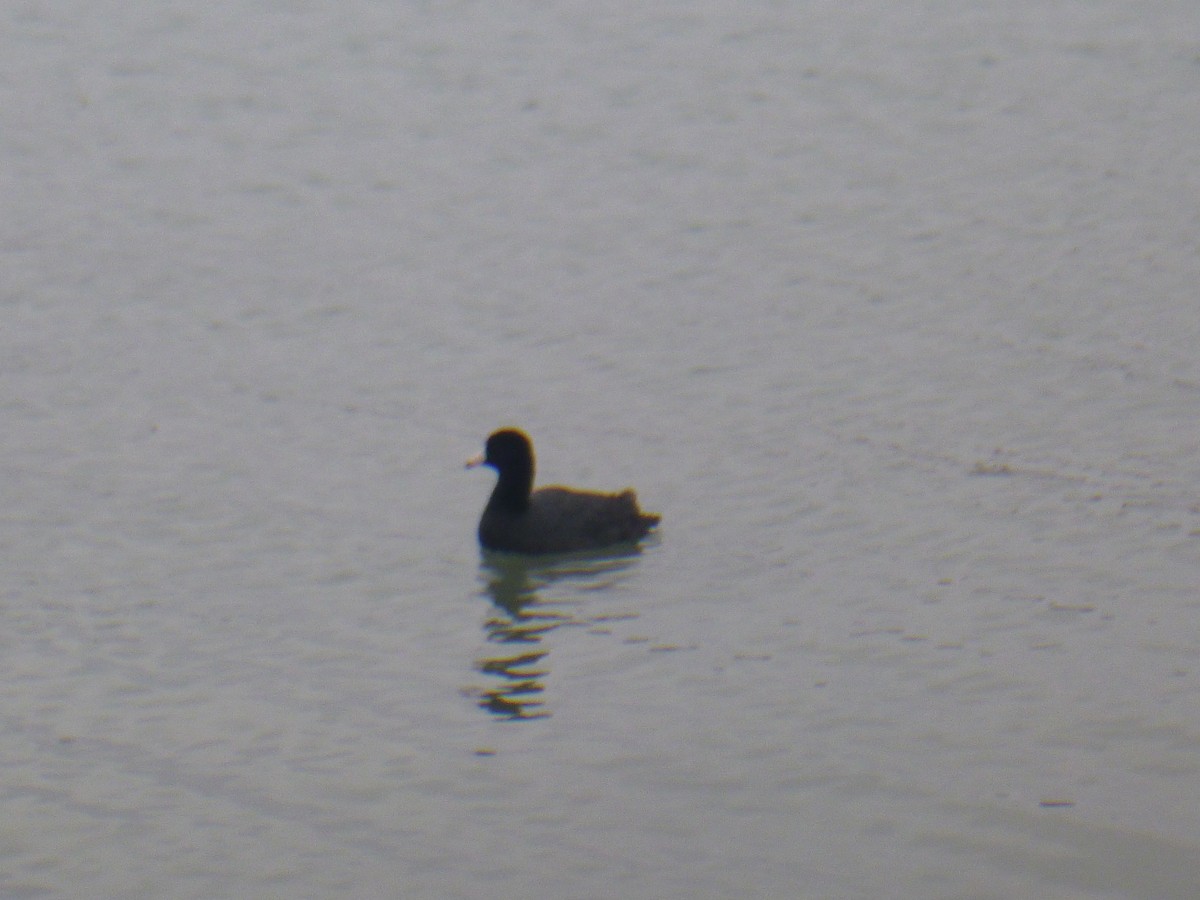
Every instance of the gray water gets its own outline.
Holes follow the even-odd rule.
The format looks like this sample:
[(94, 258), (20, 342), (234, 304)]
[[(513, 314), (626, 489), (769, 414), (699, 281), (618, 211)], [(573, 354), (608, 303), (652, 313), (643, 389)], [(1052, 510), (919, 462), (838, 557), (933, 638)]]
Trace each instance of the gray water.
[[(8, 4), (0, 15), (0, 336), (0, 548), (0, 897), (128, 898), (1193, 898), (1200, 894), (1200, 141), (1200, 6), (1188, 1), (532, 4), (167, 1)], [(460, 469), (492, 428), (521, 424), (537, 441), (540, 480), (614, 489), (631, 483), (664, 525), (638, 554), (525, 564), (482, 558), (473, 537), (491, 473)]]

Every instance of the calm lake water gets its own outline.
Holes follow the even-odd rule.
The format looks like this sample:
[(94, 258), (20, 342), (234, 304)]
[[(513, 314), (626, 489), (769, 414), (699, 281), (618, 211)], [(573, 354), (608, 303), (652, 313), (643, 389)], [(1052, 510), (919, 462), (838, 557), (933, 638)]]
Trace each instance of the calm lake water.
[[(0, 349), (0, 548), (0, 897), (210, 898), (1194, 898), (1200, 894), (1200, 421), (1200, 6), (1190, 2), (718, 2), (511, 4), (163, 0), (6, 5), (0, 30)], [(612, 489), (633, 485), (664, 526), (637, 554), (529, 562), (480, 555), (473, 532), (493, 476), (461, 467), (493, 428), (515, 423), (535, 437), (541, 480)]]

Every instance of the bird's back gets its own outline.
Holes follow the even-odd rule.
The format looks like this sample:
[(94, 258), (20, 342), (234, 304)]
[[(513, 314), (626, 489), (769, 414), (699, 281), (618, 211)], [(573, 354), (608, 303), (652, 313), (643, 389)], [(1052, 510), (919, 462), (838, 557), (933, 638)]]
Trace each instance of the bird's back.
[(527, 508), (518, 512), (488, 506), (478, 527), (481, 544), (492, 549), (524, 553), (563, 553), (595, 549), (638, 540), (661, 521), (659, 515), (641, 512), (633, 489), (614, 494), (576, 490), (554, 485), (532, 491)]

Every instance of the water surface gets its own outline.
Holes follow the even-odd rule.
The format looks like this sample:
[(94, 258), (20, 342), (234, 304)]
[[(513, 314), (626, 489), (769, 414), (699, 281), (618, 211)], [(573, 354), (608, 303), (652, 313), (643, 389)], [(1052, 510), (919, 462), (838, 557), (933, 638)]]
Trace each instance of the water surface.
[[(15, 5), (0, 14), (0, 152), (4, 175), (0, 543), (1, 892), (5, 897), (701, 897), (1194, 898), (1200, 885), (1200, 500), (1197, 143), (1200, 11), (1179, 3), (670, 4), (642, 7), (238, 3)], [(473, 532), (492, 480), (460, 469), (491, 429), (512, 423), (534, 434), (542, 480), (611, 489), (633, 484), (664, 526), (638, 554), (529, 564), (480, 555)]]

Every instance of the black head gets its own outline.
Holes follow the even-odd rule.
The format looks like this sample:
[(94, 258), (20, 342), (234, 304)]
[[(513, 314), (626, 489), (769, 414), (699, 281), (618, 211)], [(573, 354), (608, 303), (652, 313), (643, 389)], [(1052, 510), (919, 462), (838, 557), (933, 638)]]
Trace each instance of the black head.
[(515, 429), (501, 429), (490, 435), (485, 446), (484, 464), (493, 467), (499, 472), (528, 470), (531, 477), (534, 469), (534, 455), (531, 441), (522, 431)]
[(532, 443), (524, 433), (516, 429), (503, 429), (493, 433), (487, 440), (484, 454), (469, 461), (467, 466), (486, 465), (498, 470), (499, 479), (488, 506), (518, 512), (527, 507), (533, 483), (535, 464)]

